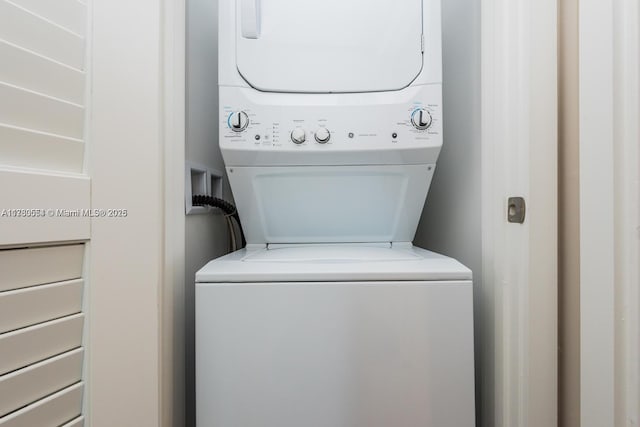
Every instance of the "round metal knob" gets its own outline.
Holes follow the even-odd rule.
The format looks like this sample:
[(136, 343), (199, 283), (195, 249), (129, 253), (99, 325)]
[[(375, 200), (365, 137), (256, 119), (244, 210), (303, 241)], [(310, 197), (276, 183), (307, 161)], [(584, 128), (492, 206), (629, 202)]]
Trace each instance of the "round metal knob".
[(230, 114), (228, 120), (228, 124), (230, 129), (235, 132), (242, 132), (248, 127), (249, 123), (249, 119), (247, 114), (243, 111), (238, 111)]
[(315, 133), (315, 138), (317, 142), (323, 144), (329, 141), (331, 135), (329, 130), (323, 127), (320, 127)]
[(306, 134), (305, 130), (299, 127), (296, 127), (291, 133), (291, 139), (294, 143), (299, 144), (303, 144), (306, 140)]
[(413, 111), (411, 117), (411, 121), (414, 127), (419, 130), (426, 130), (431, 126), (432, 122), (432, 117), (430, 113), (425, 109), (421, 108)]

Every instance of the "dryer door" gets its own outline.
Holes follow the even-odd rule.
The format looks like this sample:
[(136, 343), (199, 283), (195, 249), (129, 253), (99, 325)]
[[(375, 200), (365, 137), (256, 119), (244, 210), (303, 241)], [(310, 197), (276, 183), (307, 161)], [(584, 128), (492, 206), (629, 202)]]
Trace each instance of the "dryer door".
[(423, 62), (422, 45), (422, 0), (237, 0), (237, 66), (240, 73), (251, 86), (263, 91), (317, 93), (342, 92), (364, 92), (397, 90), (408, 86), (421, 71)]

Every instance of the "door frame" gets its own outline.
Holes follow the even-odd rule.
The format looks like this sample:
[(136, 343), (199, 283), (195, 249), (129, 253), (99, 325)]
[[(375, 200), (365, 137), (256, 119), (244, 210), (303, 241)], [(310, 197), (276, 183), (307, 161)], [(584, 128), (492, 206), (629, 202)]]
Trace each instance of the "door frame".
[[(482, 230), (483, 285), (475, 291), (481, 293), (483, 323), (486, 327), (485, 344), (477, 352), (482, 370), (479, 377), (481, 394), (477, 406), (486, 409), (481, 411), (481, 425), (501, 427), (556, 425), (557, 402), (557, 170), (557, 0), (484, 0), (481, 5), (482, 141)], [(163, 43), (165, 78), (165, 118), (169, 119), (165, 128), (165, 185), (183, 173), (184, 153), (175, 147), (184, 143), (184, 87), (181, 81), (184, 63), (184, 0), (175, 3), (164, 0), (164, 23), (173, 29), (167, 32)], [(180, 215), (175, 208), (182, 190), (168, 184), (165, 188), (165, 207), (169, 213), (165, 219), (165, 232), (179, 239)], [(166, 363), (179, 362), (172, 357), (171, 340), (163, 342), (163, 401), (168, 405), (174, 404), (178, 413), (183, 402), (170, 392), (172, 375)], [(524, 196), (528, 206), (525, 224), (510, 224), (505, 220), (508, 196)], [(180, 304), (181, 295), (171, 293), (170, 279), (164, 286), (163, 304), (165, 315)], [(184, 265), (166, 262), (165, 279), (173, 277), (177, 282)], [(163, 319), (164, 327), (170, 330), (180, 324), (179, 308), (173, 320)], [(175, 415), (166, 408), (163, 421), (167, 426)], [(169, 251), (164, 254), (167, 262), (176, 254)]]
[[(557, 0), (484, 0), (481, 5), (482, 143), (482, 235), (483, 285), (475, 291), (481, 292), (485, 345), (478, 349), (481, 362), (480, 391), (480, 425), (502, 427), (557, 425), (557, 105)], [(525, 223), (517, 224), (507, 222), (507, 199), (513, 196), (524, 197), (527, 205)]]
[(185, 320), (185, 217), (184, 202), (185, 198), (184, 173), (186, 154), (186, 15), (186, 0), (160, 0), (162, 9), (161, 38), (163, 56), (161, 65), (163, 69), (162, 96), (163, 133), (164, 207), (163, 226), (165, 241), (163, 256), (163, 280), (161, 294), (162, 317), (160, 321), (163, 332), (160, 348), (161, 371), (160, 393), (161, 427), (177, 427), (184, 426), (186, 421), (186, 385)]
[(640, 8), (635, 0), (619, 0), (608, 2), (581, 0), (579, 17), (580, 129), (580, 240), (581, 368), (581, 418), (583, 427), (638, 425), (640, 412), (639, 362), (640, 330), (638, 312), (640, 308), (638, 285), (640, 281), (640, 246), (638, 235), (640, 228), (640, 158), (638, 144), (640, 134), (637, 119), (640, 115), (640, 33)]

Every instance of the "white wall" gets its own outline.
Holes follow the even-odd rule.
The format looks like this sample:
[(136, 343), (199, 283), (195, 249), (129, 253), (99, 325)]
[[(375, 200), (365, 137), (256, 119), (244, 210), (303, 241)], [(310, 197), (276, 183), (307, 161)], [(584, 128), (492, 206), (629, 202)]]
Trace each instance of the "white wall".
[[(474, 0), (448, 0), (442, 2), (443, 58), (444, 143), (414, 243), (419, 246), (456, 258), (473, 270), (476, 290), (482, 275), (481, 241), (480, 108), (480, 3)], [(475, 291), (476, 348), (481, 347), (483, 330), (487, 325), (481, 323), (482, 306), (479, 293)], [(476, 351), (476, 370), (479, 365), (479, 355)], [(478, 381), (475, 388), (479, 390), (480, 385)]]
[(481, 273), (480, 202), (480, 84), (479, 5), (474, 0), (454, 0), (443, 2), (443, 92), (444, 114), (444, 142), (434, 177), (414, 242), (417, 245), (455, 257), (473, 270), (475, 280), (479, 280)]
[[(186, 121), (186, 160), (224, 172), (224, 168), (218, 144), (218, 126), (217, 17), (217, 0), (187, 0), (186, 78), (187, 82)], [(186, 217), (185, 304), (186, 378), (186, 426), (195, 426), (195, 320), (194, 316), (195, 290), (194, 280), (195, 272), (210, 260), (227, 252), (227, 231), (222, 215), (215, 213), (202, 215), (190, 215)], [(230, 200), (230, 192), (225, 185), (225, 198)]]

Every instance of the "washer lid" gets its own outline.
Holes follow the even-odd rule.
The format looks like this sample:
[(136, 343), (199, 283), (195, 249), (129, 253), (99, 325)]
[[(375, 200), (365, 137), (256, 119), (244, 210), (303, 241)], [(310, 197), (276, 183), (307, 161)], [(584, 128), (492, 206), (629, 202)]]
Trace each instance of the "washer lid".
[(304, 282), (337, 281), (341, 282), (364, 281), (454, 281), (471, 279), (471, 271), (454, 259), (409, 245), (398, 247), (376, 247), (371, 244), (341, 244), (339, 245), (299, 245), (269, 249), (239, 250), (210, 262), (196, 273), (196, 281), (202, 283), (245, 283), (268, 282)]
[(364, 92), (397, 90), (408, 86), (419, 74), (423, 65), (422, 42), (422, 0), (238, 0), (237, 19), (237, 67), (240, 73), (251, 86), (263, 91), (317, 93), (342, 92)]
[(359, 245), (358, 246), (346, 244), (338, 245), (326, 244), (324, 245), (295, 245), (266, 250), (249, 252), (241, 261), (248, 262), (289, 263), (339, 263), (362, 262), (386, 262), (418, 260), (423, 258), (409, 251), (392, 250), (390, 244), (386, 247)]

